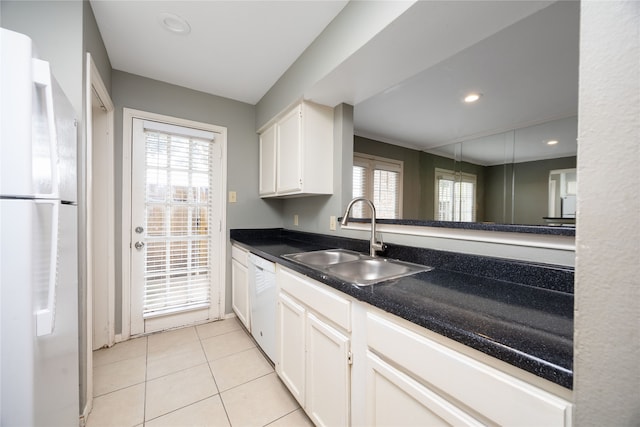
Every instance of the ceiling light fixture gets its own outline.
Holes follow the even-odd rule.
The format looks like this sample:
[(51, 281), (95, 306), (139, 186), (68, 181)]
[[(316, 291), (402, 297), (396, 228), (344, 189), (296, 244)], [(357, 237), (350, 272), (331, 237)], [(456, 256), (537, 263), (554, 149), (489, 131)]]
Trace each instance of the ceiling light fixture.
[(163, 28), (175, 34), (180, 34), (185, 35), (190, 34), (191, 28), (188, 22), (183, 18), (175, 14), (166, 12), (159, 13), (159, 22)]
[(546, 142), (546, 144), (551, 146), (554, 145), (558, 144), (559, 141), (557, 140), (550, 140)]
[(466, 95), (464, 99), (464, 102), (467, 103), (472, 103), (478, 101), (482, 95), (483, 94), (477, 93), (471, 93), (467, 95)]

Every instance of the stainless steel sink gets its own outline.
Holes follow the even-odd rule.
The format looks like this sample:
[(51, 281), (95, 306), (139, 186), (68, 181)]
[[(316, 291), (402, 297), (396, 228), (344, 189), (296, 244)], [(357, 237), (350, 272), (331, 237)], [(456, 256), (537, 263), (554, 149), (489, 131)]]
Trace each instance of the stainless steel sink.
[(332, 249), (330, 250), (326, 250), (306, 252), (284, 255), (285, 258), (304, 264), (311, 267), (324, 267), (335, 264), (357, 260), (365, 256), (357, 252), (341, 249)]
[(394, 279), (421, 272), (432, 270), (432, 267), (395, 260), (380, 258), (370, 258), (337, 264), (327, 267), (326, 271), (330, 274), (349, 282), (362, 286), (368, 286), (382, 281)]
[(288, 259), (318, 270), (347, 282), (362, 286), (369, 286), (380, 282), (431, 270), (432, 267), (385, 258), (372, 257), (357, 252), (341, 249), (325, 250), (298, 253), (283, 255)]

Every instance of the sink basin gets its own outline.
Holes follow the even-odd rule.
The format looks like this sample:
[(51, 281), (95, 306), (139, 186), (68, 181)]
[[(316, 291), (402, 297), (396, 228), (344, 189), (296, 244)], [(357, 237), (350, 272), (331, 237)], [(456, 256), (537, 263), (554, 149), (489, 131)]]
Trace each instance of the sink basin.
[(426, 271), (432, 270), (432, 267), (384, 258), (375, 258), (356, 252), (343, 249), (326, 250), (306, 252), (283, 255), (283, 257), (323, 272), (350, 283), (362, 286), (368, 286), (382, 281), (394, 279)]
[(390, 280), (417, 273), (432, 270), (432, 267), (382, 258), (370, 258), (337, 264), (327, 267), (326, 271), (330, 274), (349, 282), (362, 286), (371, 285), (386, 280)]
[(341, 249), (333, 249), (329, 250), (325, 250), (299, 253), (284, 255), (285, 258), (304, 264), (311, 267), (324, 267), (335, 264), (358, 260), (359, 258), (366, 256), (357, 252)]

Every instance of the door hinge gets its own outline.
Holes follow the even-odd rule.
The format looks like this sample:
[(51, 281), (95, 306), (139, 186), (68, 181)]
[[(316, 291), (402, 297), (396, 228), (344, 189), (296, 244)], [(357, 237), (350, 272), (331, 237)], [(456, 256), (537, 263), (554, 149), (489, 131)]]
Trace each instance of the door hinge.
[(352, 365), (353, 364), (353, 360), (352, 353), (350, 350), (347, 355), (347, 361), (349, 365)]

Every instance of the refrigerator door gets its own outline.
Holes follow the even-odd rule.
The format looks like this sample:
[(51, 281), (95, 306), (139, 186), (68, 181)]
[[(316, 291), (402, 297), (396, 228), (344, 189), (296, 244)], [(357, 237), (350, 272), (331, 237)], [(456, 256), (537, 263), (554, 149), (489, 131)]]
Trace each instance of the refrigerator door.
[[(79, 412), (78, 395), (78, 356), (77, 245), (75, 230), (77, 226), (77, 206), (58, 204), (59, 219), (54, 223), (54, 204), (30, 200), (0, 199), (0, 228), (2, 232), (0, 251), (0, 354), (1, 390), (0, 425), (59, 426), (77, 425)], [(52, 274), (55, 279), (52, 330), (47, 334), (38, 337), (38, 313), (48, 306), (51, 288), (49, 280)], [(57, 259), (52, 260), (52, 242), (57, 249)], [(56, 233), (59, 237), (56, 242), (50, 240)]]
[(51, 334), (33, 337), (35, 349), (34, 377), (36, 382), (34, 391), (35, 415), (35, 426), (77, 426), (79, 421), (79, 400), (78, 303), (77, 254), (77, 241), (75, 232), (77, 225), (77, 207), (61, 204), (59, 214), (58, 260), (53, 329)]
[(31, 40), (27, 36), (0, 28), (0, 109), (1, 113), (0, 140), (0, 196), (50, 198), (59, 198), (58, 187), (57, 137), (55, 125), (53, 93), (53, 82), (48, 63), (33, 57), (33, 48)]

